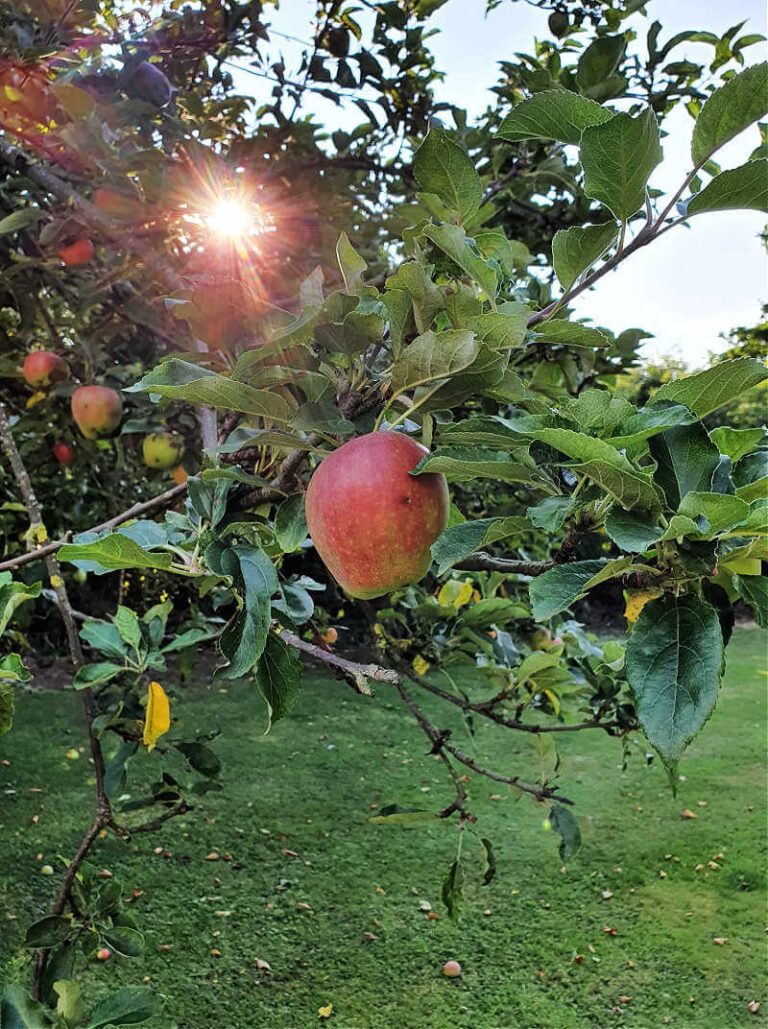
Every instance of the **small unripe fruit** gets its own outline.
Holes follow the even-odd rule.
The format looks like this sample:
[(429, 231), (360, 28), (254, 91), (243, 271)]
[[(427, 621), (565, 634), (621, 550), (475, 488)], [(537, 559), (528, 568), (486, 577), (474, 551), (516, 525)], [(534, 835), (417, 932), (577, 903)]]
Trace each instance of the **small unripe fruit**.
[(531, 649), (535, 651), (543, 651), (548, 649), (552, 643), (552, 638), (549, 630), (544, 627), (537, 627), (528, 635), (528, 643)]
[(566, 11), (556, 10), (550, 16), (548, 20), (549, 29), (556, 38), (561, 38), (568, 33), (569, 21)]
[(58, 254), (62, 262), (68, 266), (78, 266), (86, 264), (90, 262), (93, 256), (94, 250), (93, 245), (90, 239), (80, 239), (68, 246), (59, 249)]
[(98, 961), (103, 962), (107, 961), (111, 956), (111, 951), (106, 948), (99, 948), (96, 953), (96, 957)]
[(54, 870), (52, 866), (48, 864), (41, 866), (40, 873), (46, 876), (50, 876), (54, 874)]
[(337, 642), (338, 637), (338, 633), (335, 627), (330, 627), (322, 634), (322, 638), (326, 644), (332, 645)]
[(182, 465), (178, 465), (172, 469), (171, 476), (174, 482), (178, 485), (184, 484), (188, 478), (188, 474)]
[(61, 357), (51, 351), (32, 351), (25, 359), (23, 366), (23, 374), (27, 383), (36, 389), (68, 378), (70, 373), (69, 366)]
[(442, 971), (444, 976), (453, 978), (454, 977), (458, 977), (461, 973), (461, 966), (458, 961), (450, 960), (443, 965)]
[(94, 439), (112, 432), (119, 425), (122, 415), (122, 400), (119, 394), (111, 388), (97, 385), (78, 387), (72, 396), (71, 407), (73, 419), (84, 436), (89, 439)]
[(142, 455), (145, 465), (150, 468), (159, 469), (167, 469), (178, 465), (184, 451), (184, 444), (179, 436), (165, 432), (151, 433), (144, 438), (142, 446)]
[(76, 458), (76, 453), (75, 449), (64, 441), (58, 441), (52, 449), (53, 454), (59, 463), (64, 466), (71, 466), (74, 462)]

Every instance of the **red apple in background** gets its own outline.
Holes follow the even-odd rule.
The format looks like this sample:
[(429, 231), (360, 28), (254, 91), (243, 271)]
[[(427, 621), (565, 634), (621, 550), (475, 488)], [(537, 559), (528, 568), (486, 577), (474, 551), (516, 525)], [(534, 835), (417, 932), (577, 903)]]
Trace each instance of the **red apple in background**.
[(90, 239), (80, 239), (70, 245), (59, 249), (58, 256), (65, 265), (70, 266), (77, 266), (89, 263), (93, 256), (94, 250), (93, 245)]
[(26, 381), (29, 385), (37, 389), (68, 378), (70, 373), (67, 363), (58, 355), (49, 351), (32, 351), (26, 357), (23, 366), (23, 374)]
[(119, 425), (122, 415), (122, 400), (118, 392), (108, 387), (96, 385), (78, 387), (72, 395), (71, 408), (73, 418), (81, 432), (87, 439), (94, 439), (110, 433)]
[(74, 448), (64, 441), (58, 441), (51, 450), (59, 463), (64, 466), (69, 466), (73, 464), (76, 458), (76, 452)]
[(445, 962), (442, 969), (443, 975), (447, 977), (458, 977), (461, 973), (461, 967), (460, 963), (454, 960), (450, 960)]
[(322, 461), (311, 478), (306, 497), (307, 525), (316, 549), (323, 562), (347, 593), (361, 599), (371, 599), (423, 578), (431, 563), (430, 547), (447, 525), (449, 504), (448, 490), (444, 475), (429, 473), (418, 477), (408, 474), (429, 451), (403, 434), (390, 431), (380, 431), (348, 441)]

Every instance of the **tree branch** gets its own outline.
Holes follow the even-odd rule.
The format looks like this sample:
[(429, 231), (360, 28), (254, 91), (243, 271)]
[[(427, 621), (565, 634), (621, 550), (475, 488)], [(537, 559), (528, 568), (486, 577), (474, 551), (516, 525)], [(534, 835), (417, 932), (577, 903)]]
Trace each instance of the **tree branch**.
[(340, 669), (359, 693), (371, 696), (372, 692), (365, 680), (370, 679), (379, 682), (398, 685), (400, 681), (399, 675), (394, 670), (385, 668), (375, 664), (363, 664), (351, 661), (306, 641), (286, 630), (280, 630), (277, 634), (286, 644), (336, 668)]
[(484, 552), (480, 551), (453, 565), (453, 569), (472, 571), (495, 571), (532, 576), (539, 576), (554, 566), (555, 561), (541, 561), (537, 562), (514, 560), (494, 557)]

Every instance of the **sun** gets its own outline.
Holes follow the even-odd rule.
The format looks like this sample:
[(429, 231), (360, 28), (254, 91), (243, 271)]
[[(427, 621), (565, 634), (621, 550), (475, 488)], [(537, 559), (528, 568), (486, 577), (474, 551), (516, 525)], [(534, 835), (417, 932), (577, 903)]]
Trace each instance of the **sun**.
[(209, 230), (214, 234), (232, 239), (240, 238), (258, 233), (260, 220), (258, 211), (254, 205), (233, 197), (222, 197), (215, 201), (210, 211), (205, 217), (205, 222)]

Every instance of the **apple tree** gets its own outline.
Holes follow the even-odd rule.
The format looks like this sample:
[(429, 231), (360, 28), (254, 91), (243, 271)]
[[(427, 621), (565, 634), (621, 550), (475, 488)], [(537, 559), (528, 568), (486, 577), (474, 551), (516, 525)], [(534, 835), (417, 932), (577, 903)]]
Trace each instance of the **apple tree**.
[[(313, 37), (295, 74), (271, 50), (266, 4), (170, 5), (148, 23), (118, 2), (92, 7), (30, 0), (0, 9), (7, 52), (0, 70), (2, 325), (7, 340), (0, 424), (5, 551), (0, 567), (0, 729), (11, 728), (14, 688), (27, 678), (20, 621), (29, 604), (54, 603), (62, 618), (94, 768), (95, 811), (65, 870), (50, 914), (28, 928), (33, 988), (8, 987), (2, 1013), (19, 1025), (137, 1023), (157, 1011), (158, 998), (138, 986), (107, 995), (87, 1017), (77, 1013), (76, 954), (140, 954), (143, 934), (121, 904), (117, 881), (101, 882), (86, 857), (103, 831), (128, 839), (189, 811), (224, 775), (210, 735), (189, 735), (182, 702), (165, 679), (168, 657), (208, 642), (219, 651), (215, 680), (250, 678), (265, 700), (267, 727), (290, 712), (302, 686), (302, 654), (322, 663), (369, 703), (397, 694), (444, 767), (454, 795), (444, 809), (413, 811), (393, 803), (371, 820), (380, 824), (454, 818), (459, 846), (443, 885), (443, 900), (458, 915), (463, 874), (494, 876), (494, 847), (476, 828), (467, 773), (506, 784), (545, 807), (565, 861), (579, 846), (578, 818), (556, 769), (558, 732), (606, 732), (628, 752), (641, 731), (675, 782), (677, 762), (715, 708), (737, 598), (767, 621), (768, 442), (762, 426), (732, 427), (717, 414), (768, 378), (763, 359), (738, 355), (668, 382), (635, 404), (616, 386), (647, 334), (635, 326), (597, 327), (576, 318), (572, 302), (632, 255), (702, 214), (767, 206), (765, 143), (740, 168), (720, 168), (720, 147), (768, 115), (767, 65), (745, 66), (743, 50), (757, 40), (736, 26), (722, 37), (695, 29), (665, 40), (656, 21), (641, 46), (628, 20), (643, 4), (548, 2), (550, 38), (503, 64), (494, 106), (477, 120), (433, 97), (436, 67), (426, 44), (432, 3), (384, 3), (358, 22), (355, 8), (320, 1)], [(479, 722), (535, 741), (536, 761), (487, 769), (419, 701), (432, 693), (475, 734)], [(600, 645), (572, 616), (573, 604), (611, 581), (625, 591), (628, 637)], [(654, 188), (665, 116), (680, 103), (691, 115), (689, 172), (669, 195)], [(303, 106), (315, 96), (358, 110), (365, 119), (354, 130), (328, 132)], [(274, 82), (270, 101), (255, 108), (240, 83), (255, 66)], [(367, 641), (368, 656), (348, 650), (333, 624), (340, 609)], [(672, 54), (690, 41), (712, 46), (709, 68)], [(142, 756), (155, 749), (163, 755), (163, 778), (148, 785)], [(467, 832), (478, 838), (483, 867), (461, 850)], [(127, 603), (126, 578), (137, 575), (149, 584)], [(138, 781), (146, 785), (140, 802), (119, 800)], [(99, 599), (83, 614), (71, 598)]]

